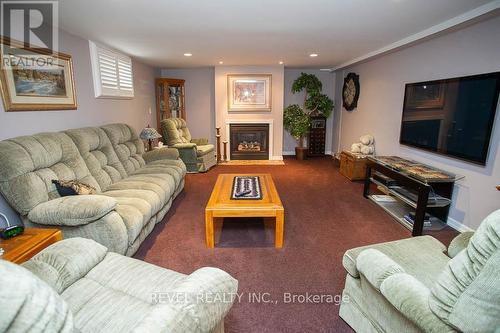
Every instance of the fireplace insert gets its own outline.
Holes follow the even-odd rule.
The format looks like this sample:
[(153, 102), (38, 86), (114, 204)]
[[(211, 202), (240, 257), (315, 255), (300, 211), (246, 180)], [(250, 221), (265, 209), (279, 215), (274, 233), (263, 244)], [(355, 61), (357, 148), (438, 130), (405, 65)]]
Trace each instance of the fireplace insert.
[(233, 160), (265, 160), (269, 159), (269, 124), (230, 124), (230, 158)]

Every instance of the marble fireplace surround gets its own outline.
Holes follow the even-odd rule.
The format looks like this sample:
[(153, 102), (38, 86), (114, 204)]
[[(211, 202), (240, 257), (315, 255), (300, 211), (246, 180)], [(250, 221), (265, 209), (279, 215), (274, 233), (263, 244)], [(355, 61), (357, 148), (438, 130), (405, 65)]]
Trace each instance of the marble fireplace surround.
[[(225, 122), (225, 137), (228, 142), (228, 150), (231, 146), (230, 125), (233, 124), (269, 124), (269, 136), (268, 140), (269, 150), (269, 155), (268, 159), (271, 160), (277, 159), (273, 154), (273, 135), (274, 137), (273, 127), (274, 119), (227, 119)], [(228, 151), (228, 160), (230, 160), (230, 155)]]

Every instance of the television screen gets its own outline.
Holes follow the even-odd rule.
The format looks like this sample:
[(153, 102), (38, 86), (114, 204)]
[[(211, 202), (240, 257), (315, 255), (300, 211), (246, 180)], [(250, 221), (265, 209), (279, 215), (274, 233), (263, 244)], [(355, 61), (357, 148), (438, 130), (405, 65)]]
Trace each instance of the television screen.
[(412, 146), (462, 159), (468, 161), (484, 165), (486, 162), (490, 139), (500, 91), (500, 72), (486, 74), (417, 83), (406, 84), (400, 138), (400, 144)]

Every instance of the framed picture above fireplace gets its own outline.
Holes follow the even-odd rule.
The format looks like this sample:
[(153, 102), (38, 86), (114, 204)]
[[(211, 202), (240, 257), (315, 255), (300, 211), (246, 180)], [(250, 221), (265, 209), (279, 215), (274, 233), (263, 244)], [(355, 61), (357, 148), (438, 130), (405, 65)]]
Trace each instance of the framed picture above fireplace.
[(227, 74), (228, 96), (228, 111), (232, 112), (245, 111), (258, 111), (271, 112), (271, 101), (272, 97), (271, 93), (272, 75), (268, 74)]

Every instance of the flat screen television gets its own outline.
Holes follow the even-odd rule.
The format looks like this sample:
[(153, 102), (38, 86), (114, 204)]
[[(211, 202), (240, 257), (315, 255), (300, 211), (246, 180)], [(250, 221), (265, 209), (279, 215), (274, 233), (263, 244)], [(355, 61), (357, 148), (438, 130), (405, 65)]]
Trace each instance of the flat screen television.
[(432, 81), (406, 84), (400, 138), (400, 143), (457, 158), (474, 163), (485, 165), (500, 91), (500, 72), (486, 74)]

